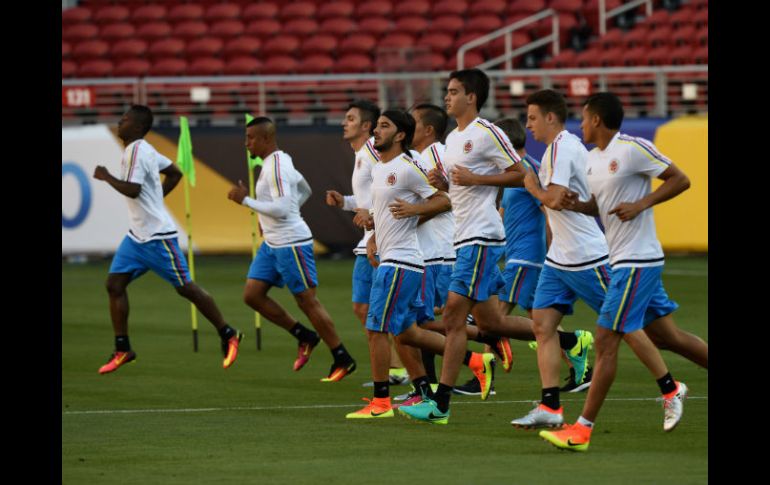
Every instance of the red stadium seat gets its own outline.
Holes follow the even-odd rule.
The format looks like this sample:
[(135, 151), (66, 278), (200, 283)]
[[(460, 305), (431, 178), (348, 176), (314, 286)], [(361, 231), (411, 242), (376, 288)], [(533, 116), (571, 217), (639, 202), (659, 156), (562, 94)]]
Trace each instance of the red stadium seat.
[(79, 42), (75, 45), (72, 51), (72, 57), (76, 60), (81, 63), (85, 60), (107, 57), (109, 50), (109, 45), (107, 42), (100, 40), (88, 40)]
[(309, 37), (302, 42), (300, 48), (300, 52), (305, 56), (316, 54), (334, 55), (338, 45), (336, 37), (328, 34), (322, 34)]
[(623, 58), (623, 64), (626, 66), (640, 66), (647, 65), (646, 58), (648, 51), (644, 46), (637, 46), (625, 52)]
[[(505, 51), (505, 36), (493, 40), (489, 45), (488, 43), (487, 51), (490, 57), (496, 57), (503, 54)], [(513, 50), (530, 42), (530, 38), (529, 35), (521, 31), (514, 31), (511, 36), (511, 45)], [(517, 57), (513, 59), (516, 61)]]
[(379, 41), (378, 47), (383, 48), (408, 48), (414, 45), (415, 40), (413, 36), (408, 34), (402, 33), (392, 33), (385, 36)]
[(575, 59), (577, 55), (575, 51), (570, 49), (562, 51), (557, 55), (547, 60), (542, 63), (541, 67), (547, 69), (555, 69), (562, 68), (571, 67), (575, 65)]
[(528, 16), (539, 12), (547, 8), (545, 0), (513, 0), (506, 10), (509, 15), (524, 14)]
[(693, 23), (693, 18), (695, 14), (694, 10), (690, 8), (683, 7), (676, 11), (672, 13), (670, 17), (670, 22), (673, 28), (680, 28), (686, 26), (691, 26)]
[(445, 15), (456, 15), (461, 16), (465, 14), (468, 8), (468, 3), (464, 0), (441, 0), (432, 5), (431, 16), (433, 18)]
[(349, 36), (340, 42), (337, 51), (338, 56), (341, 56), (349, 54), (360, 54), (367, 55), (373, 51), (377, 44), (377, 41), (375, 37), (366, 33), (354, 33)]
[(201, 21), (184, 21), (176, 24), (173, 28), (173, 36), (189, 39), (200, 38), (208, 33), (208, 27), (206, 23)]
[(355, 9), (353, 3), (346, 1), (334, 1), (327, 3), (321, 3), (316, 16), (320, 20), (324, 20), (328, 18), (339, 17), (351, 17)]
[(411, 0), (407, 2), (400, 2), (393, 13), (398, 20), (403, 17), (426, 18), (430, 9), (430, 3), (425, 0)]
[(358, 4), (355, 11), (355, 16), (360, 20), (368, 18), (381, 18), (389, 16), (393, 10), (392, 4), (386, 0), (370, 0)]
[(183, 59), (173, 58), (163, 58), (155, 61), (150, 68), (149, 73), (152, 76), (184, 76), (186, 72), (187, 64)]
[(274, 36), (280, 32), (282, 27), (279, 21), (272, 19), (261, 19), (259, 20), (254, 20), (246, 26), (245, 33), (246, 35), (259, 37), (263, 39), (269, 38)]
[(72, 7), (62, 11), (62, 24), (66, 26), (74, 24), (82, 23), (86, 23), (90, 21), (92, 17), (92, 13), (89, 8), (81, 7)]
[(85, 62), (79, 65), (77, 71), (78, 77), (85, 78), (102, 78), (111, 76), (113, 69), (113, 65), (111, 61), (103, 59), (93, 59)]
[(126, 39), (114, 43), (111, 48), (110, 54), (113, 59), (132, 58), (139, 57), (145, 54), (147, 49), (147, 42), (139, 39)]
[(290, 55), (297, 51), (300, 45), (300, 42), (298, 38), (294, 36), (284, 34), (280, 34), (272, 37), (264, 43), (262, 49), (265, 55), (274, 55), (279, 54)]
[(98, 34), (98, 27), (92, 24), (74, 24), (63, 29), (62, 39), (72, 42), (76, 42), (82, 40), (95, 39)]
[(708, 44), (708, 26), (702, 26), (696, 33), (696, 41), (698, 45), (707, 46)]
[(393, 23), (389, 20), (383, 18), (371, 17), (366, 17), (361, 20), (359, 24), (359, 30), (365, 32), (369, 33), (377, 37), (380, 37), (390, 32), (393, 28)]
[(223, 40), (217, 37), (205, 37), (192, 40), (187, 45), (185, 54), (188, 58), (209, 57), (215, 57), (219, 55), (223, 48), (224, 44)]
[(151, 64), (146, 59), (140, 58), (134, 58), (132, 59), (125, 59), (117, 63), (113, 72), (114, 77), (143, 77), (148, 75), (150, 70)]
[[(465, 32), (456, 39), (452, 45), (453, 54), (456, 54), (456, 51), (460, 49), (463, 45), (469, 42), (482, 36), (483, 34), (476, 32)], [(472, 51), (476, 51), (477, 53), (481, 54), (481, 49), (485, 49), (486, 45), (483, 45), (478, 47), (473, 48)]]
[(150, 41), (167, 37), (171, 34), (172, 30), (170, 25), (165, 22), (152, 22), (147, 24), (139, 25), (137, 28), (136, 34), (138, 38)]
[(167, 20), (173, 23), (177, 23), (187, 21), (202, 21), (204, 12), (204, 10), (202, 6), (198, 4), (178, 4), (170, 9), (167, 15)]
[(149, 47), (147, 52), (150, 57), (155, 58), (162, 58), (181, 57), (185, 51), (185, 42), (178, 38), (165, 38), (153, 42)]
[(312, 18), (315, 14), (316, 10), (316, 6), (314, 3), (303, 1), (297, 1), (299, 2), (288, 3), (281, 7), (278, 17), (284, 21), (295, 18)]
[(150, 5), (143, 5), (136, 8), (131, 14), (131, 20), (137, 25), (141, 23), (164, 20), (167, 14), (166, 6), (149, 4)]
[(681, 27), (674, 30), (671, 39), (673, 46), (679, 46), (684, 45), (693, 46), (697, 44), (696, 28), (692, 25), (686, 25)]
[(558, 12), (564, 12), (575, 13), (581, 11), (583, 8), (583, 0), (552, 0), (548, 6)]
[(708, 65), (708, 46), (701, 46), (694, 51), (693, 56), (695, 64), (704, 65)]
[(242, 22), (238, 20), (223, 20), (215, 22), (210, 28), (209, 34), (225, 38), (231, 38), (239, 36), (243, 34), (245, 30), (245, 28)]
[(622, 41), (627, 48), (646, 45), (646, 40), (649, 30), (643, 25), (635, 28), (623, 36)]
[(343, 18), (330, 18), (323, 21), (320, 26), (318, 33), (323, 34), (324, 33), (334, 35), (338, 37), (343, 37), (347, 35), (358, 31), (358, 26), (356, 22), (348, 18)]
[(93, 21), (98, 24), (114, 23), (119, 22), (124, 22), (128, 20), (130, 11), (126, 7), (118, 5), (112, 5), (100, 8), (93, 14)]
[(229, 59), (239, 57), (252, 56), (256, 56), (262, 44), (259, 38), (246, 36), (228, 40), (224, 47), (223, 52), (224, 56)]
[(432, 21), (430, 28), (432, 32), (444, 32), (453, 36), (462, 31), (465, 24), (463, 17), (456, 15), (446, 15), (438, 17)]
[(236, 20), (240, 18), (241, 12), (241, 6), (234, 3), (219, 3), (209, 6), (204, 12), (203, 17), (205, 21), (211, 23), (222, 20)]
[(246, 22), (257, 20), (275, 19), (279, 10), (277, 5), (273, 3), (263, 3), (252, 3), (247, 5), (242, 12), (242, 19)]
[(644, 25), (651, 29), (655, 29), (665, 25), (669, 25), (671, 16), (667, 10), (662, 9), (653, 12), (644, 22)]
[(135, 27), (129, 23), (115, 23), (113, 24), (105, 24), (100, 30), (99, 36), (101, 39), (113, 42), (118, 40), (130, 38), (135, 35)]
[(426, 32), (417, 42), (418, 46), (424, 45), (430, 48), (432, 52), (446, 54), (454, 40), (453, 36), (442, 32)]
[(672, 43), (673, 32), (670, 26), (666, 25), (650, 30), (646, 38), (647, 45), (651, 47), (667, 46)]
[(373, 66), (372, 62), (369, 56), (361, 54), (349, 54), (339, 58), (334, 65), (334, 72), (339, 73), (350, 73), (369, 72), (372, 70)]
[(481, 15), (485, 14), (498, 16), (502, 16), (506, 8), (506, 2), (502, 0), (481, 0), (476, 2), (471, 2), (468, 12), (471, 16)]
[(693, 21), (696, 27), (708, 26), (708, 9), (702, 9), (697, 11), (693, 17)]
[(313, 18), (296, 18), (286, 22), (283, 31), (284, 33), (297, 36), (301, 38), (304, 38), (315, 33), (318, 29), (318, 24)]
[(298, 61), (292, 57), (285, 55), (278, 55), (267, 58), (262, 68), (263, 73), (268, 74), (287, 74), (292, 73), (298, 68)]
[(76, 76), (77, 70), (76, 64), (74, 62), (67, 60), (62, 60), (62, 78), (71, 78)]
[(672, 65), (690, 65), (695, 64), (694, 50), (690, 45), (684, 44), (674, 49), (670, 54), (670, 60)]
[(581, 52), (576, 55), (575, 62), (578, 67), (596, 67), (600, 65), (600, 56), (602, 52), (600, 48), (595, 47)]
[(444, 55), (440, 53), (436, 52), (431, 52), (428, 57), (428, 65), (425, 70), (434, 71), (438, 71), (442, 70), (447, 61)]
[(662, 45), (652, 49), (648, 52), (647, 57), (647, 64), (651, 66), (663, 66), (671, 64), (670, 55), (672, 50), (666, 45)]
[(622, 66), (623, 57), (625, 49), (621, 47), (616, 47), (608, 49), (601, 49), (599, 56), (599, 65), (605, 67), (618, 66)]
[(329, 72), (333, 68), (334, 62), (331, 56), (320, 54), (316, 54), (302, 60), (297, 67), (297, 72), (301, 74), (324, 74)]
[(62, 59), (66, 59), (70, 57), (72, 52), (72, 47), (70, 43), (65, 41), (62, 41)]
[(500, 17), (486, 14), (471, 17), (466, 23), (464, 32), (477, 32), (488, 33), (500, 28), (503, 26), (502, 21)]
[[(464, 59), (464, 68), (471, 68), (476, 66), (484, 62), (484, 58), (481, 54), (474, 52), (466, 52)], [(447, 70), (456, 70), (458, 65), (457, 64), (457, 55), (453, 55), (448, 57), (447, 63), (444, 68)]]
[(193, 60), (187, 68), (187, 74), (194, 76), (212, 76), (222, 74), (225, 64), (221, 59), (212, 57), (204, 57)]
[(607, 49), (618, 46), (622, 45), (623, 41), (623, 31), (618, 28), (613, 28), (608, 31), (605, 35), (600, 37), (598, 40), (603, 48)]
[(412, 16), (410, 17), (403, 17), (398, 19), (395, 24), (394, 29), (395, 32), (401, 32), (415, 36), (427, 31), (428, 29), (429, 23), (425, 18), (418, 16)]
[(260, 73), (262, 65), (260, 61), (252, 57), (247, 57), (244, 56), (240, 57), (236, 57), (229, 60), (226, 64), (224, 70), (224, 75), (252, 75)]

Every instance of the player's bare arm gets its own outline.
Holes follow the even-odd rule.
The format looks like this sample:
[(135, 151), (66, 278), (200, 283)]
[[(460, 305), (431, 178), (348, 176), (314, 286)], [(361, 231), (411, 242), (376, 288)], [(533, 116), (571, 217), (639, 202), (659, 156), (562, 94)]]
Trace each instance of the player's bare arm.
[(373, 233), (367, 242), (366, 248), (367, 252), (367, 258), (370, 264), (375, 268), (379, 267), (379, 263), (376, 258), (377, 247), (376, 243), (376, 239), (374, 233)]
[(432, 195), (423, 203), (411, 204), (401, 199), (395, 198), (396, 202), (389, 205), (391, 213), (395, 219), (402, 219), (415, 216), (433, 216), (446, 211), (451, 210), (451, 203), (448, 196), (445, 192), (439, 191)]
[(591, 216), (599, 216), (599, 212), (595, 197), (593, 194), (590, 200), (586, 201), (580, 201), (576, 193), (575, 196), (568, 201), (566, 208), (573, 211), (582, 213)]
[(248, 190), (240, 179), (237, 186), (233, 186), (228, 193), (228, 199), (229, 199), (240, 205), (242, 204), (243, 200), (248, 194)]
[(120, 180), (110, 174), (106, 167), (99, 165), (95, 169), (93, 176), (95, 179), (105, 181), (121, 194), (131, 198), (137, 198), (141, 192), (141, 185), (134, 183)]
[(447, 193), (448, 189), (448, 182), (440, 170), (436, 168), (428, 172), (428, 180), (431, 185), (436, 188)]
[(482, 185), (508, 187), (521, 187), (523, 184), (524, 174), (523, 170), (516, 167), (520, 164), (514, 164), (500, 174), (484, 175), (475, 174), (465, 167), (459, 165), (452, 169), (450, 174), (453, 183), (461, 186)]
[(370, 229), (373, 225), (373, 219), (368, 210), (366, 209), (355, 209), (356, 214), (354, 217), (353, 221), (356, 226), (366, 229)]
[(179, 169), (176, 165), (172, 164), (160, 171), (165, 177), (162, 185), (164, 197), (174, 189), (181, 180), (183, 176), (182, 172)]
[(657, 177), (664, 181), (657, 189), (638, 201), (634, 202), (623, 202), (619, 204), (609, 212), (610, 215), (616, 214), (618, 218), (625, 222), (633, 219), (641, 212), (655, 205), (668, 200), (678, 195), (690, 187), (690, 182), (688, 177), (677, 167), (673, 163)]
[(342, 209), (344, 203), (344, 199), (343, 195), (338, 192), (334, 190), (327, 190), (326, 195), (326, 201), (327, 205), (331, 206), (335, 206)]
[(524, 184), (528, 191), (544, 205), (550, 209), (559, 211), (569, 207), (576, 194), (565, 187), (557, 184), (549, 184), (548, 189), (543, 189), (540, 185), (535, 174), (531, 169), (527, 169)]

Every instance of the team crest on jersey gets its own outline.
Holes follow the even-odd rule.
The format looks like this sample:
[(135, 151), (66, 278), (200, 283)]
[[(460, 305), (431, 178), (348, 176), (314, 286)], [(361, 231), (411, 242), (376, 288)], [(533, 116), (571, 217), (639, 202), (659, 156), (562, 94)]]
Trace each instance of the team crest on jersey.
[(471, 140), (467, 140), (464, 145), (463, 148), (463, 152), (466, 154), (470, 153), (472, 151), (473, 147), (472, 141)]
[(618, 168), (618, 164), (617, 160), (612, 160), (609, 165), (609, 172), (610, 174), (614, 174), (617, 172)]
[(396, 176), (395, 172), (393, 172), (389, 174), (386, 180), (387, 185), (393, 186), (396, 182)]

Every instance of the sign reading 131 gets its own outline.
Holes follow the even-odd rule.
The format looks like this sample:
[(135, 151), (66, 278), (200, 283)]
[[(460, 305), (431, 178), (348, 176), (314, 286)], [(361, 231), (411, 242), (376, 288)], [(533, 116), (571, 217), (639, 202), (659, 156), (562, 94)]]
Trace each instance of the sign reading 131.
[(64, 87), (62, 90), (62, 105), (65, 107), (90, 107), (94, 106), (95, 96), (93, 89), (88, 87)]

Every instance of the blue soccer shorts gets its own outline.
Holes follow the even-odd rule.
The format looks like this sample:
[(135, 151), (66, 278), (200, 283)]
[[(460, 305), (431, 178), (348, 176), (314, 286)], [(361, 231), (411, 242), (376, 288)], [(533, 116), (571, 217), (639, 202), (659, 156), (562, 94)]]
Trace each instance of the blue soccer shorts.
[(678, 308), (678, 304), (670, 299), (663, 287), (661, 275), (663, 270), (663, 265), (653, 267), (642, 267), (618, 268), (614, 269), (606, 298), (599, 314), (598, 325), (616, 332), (629, 333), (644, 327), (654, 320), (671, 313)]
[(417, 312), (416, 302), (422, 279), (422, 273), (388, 265), (380, 265), (374, 275), (366, 325), (366, 329), (378, 332), (389, 332), (395, 335), (399, 335), (415, 322), (414, 318)]
[(497, 263), (504, 253), (504, 246), (497, 246), (470, 245), (457, 249), (457, 257), (452, 274), (449, 290), (478, 302), (482, 302), (497, 294), (500, 278), (500, 273)]
[(373, 275), (376, 270), (369, 262), (365, 255), (357, 255), (355, 260), (352, 277), (352, 302), (365, 304), (369, 304)]
[(439, 265), (439, 271), (436, 279), (434, 303), (434, 307), (443, 307), (446, 303), (453, 269), (453, 265), (444, 264)]
[(541, 272), (535, 293), (532, 309), (555, 308), (564, 315), (570, 315), (574, 312), (573, 305), (577, 298), (581, 299), (598, 314), (604, 302), (612, 275), (609, 265), (605, 264), (594, 268), (576, 271), (568, 271), (545, 265)]
[(434, 307), (436, 304), (436, 297), (437, 291), (436, 286), (437, 280), (443, 265), (437, 264), (426, 266), (422, 277), (420, 289), (418, 292), (415, 304), (416, 308), (416, 313), (413, 320), (420, 324), (435, 320)]
[(138, 243), (126, 235), (121, 243), (114, 256), (108, 273), (130, 273), (132, 281), (150, 270), (156, 273), (175, 287), (179, 287), (191, 282), (186, 259), (179, 246), (176, 238), (153, 240), (143, 243)]
[(512, 304), (517, 305), (526, 310), (530, 310), (534, 301), (535, 291), (541, 271), (541, 268), (535, 266), (510, 263), (505, 266), (502, 274), (504, 285), (500, 290), (498, 294), (500, 301), (504, 301)]
[(264, 281), (273, 286), (281, 288), (286, 285), (293, 294), (298, 294), (310, 288), (316, 287), (318, 283), (313, 251), (313, 244), (275, 248), (270, 247), (267, 243), (262, 243), (249, 269), (247, 278)]

